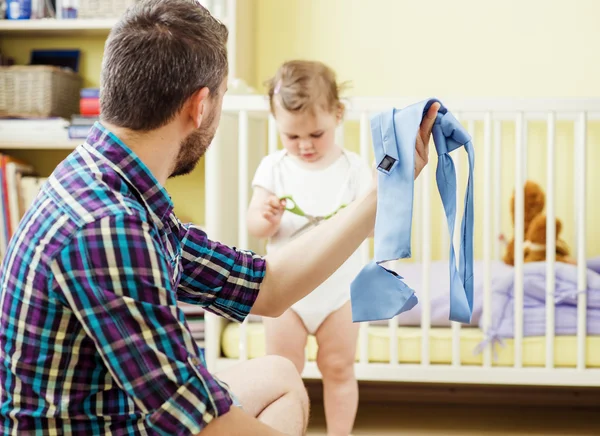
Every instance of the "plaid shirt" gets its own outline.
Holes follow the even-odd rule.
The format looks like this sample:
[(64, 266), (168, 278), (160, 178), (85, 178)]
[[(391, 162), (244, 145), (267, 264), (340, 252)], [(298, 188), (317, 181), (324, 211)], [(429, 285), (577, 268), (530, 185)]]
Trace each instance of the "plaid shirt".
[(227, 386), (210, 374), (176, 300), (194, 303), (231, 320), (241, 321), (249, 314), (265, 272), (265, 260), (251, 253), (236, 250), (212, 241), (197, 227), (183, 225), (174, 215), (170, 197), (135, 154), (98, 123), (85, 141), (57, 168), (22, 221), (9, 246), (1, 271), (0, 372), (1, 381), (0, 433), (20, 435), (185, 435), (198, 433), (215, 417), (227, 412), (232, 402)]

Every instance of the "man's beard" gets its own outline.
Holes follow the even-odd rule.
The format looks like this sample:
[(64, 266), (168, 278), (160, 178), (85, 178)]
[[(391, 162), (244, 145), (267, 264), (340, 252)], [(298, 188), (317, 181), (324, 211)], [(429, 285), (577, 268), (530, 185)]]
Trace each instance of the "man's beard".
[(170, 177), (174, 177), (189, 174), (194, 170), (201, 157), (205, 154), (211, 143), (216, 133), (217, 123), (215, 123), (215, 115), (211, 113), (206, 119), (206, 124), (202, 123), (205, 127), (201, 127), (190, 134), (182, 141), (175, 165)]

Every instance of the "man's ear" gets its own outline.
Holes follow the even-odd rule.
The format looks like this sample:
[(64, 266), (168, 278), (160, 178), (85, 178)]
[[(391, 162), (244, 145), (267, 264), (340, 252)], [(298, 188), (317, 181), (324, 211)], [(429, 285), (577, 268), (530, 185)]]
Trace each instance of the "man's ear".
[(189, 110), (190, 116), (194, 124), (194, 128), (197, 129), (199, 128), (202, 122), (203, 117), (205, 113), (207, 101), (210, 94), (208, 87), (203, 87), (192, 95), (189, 102), (190, 104)]

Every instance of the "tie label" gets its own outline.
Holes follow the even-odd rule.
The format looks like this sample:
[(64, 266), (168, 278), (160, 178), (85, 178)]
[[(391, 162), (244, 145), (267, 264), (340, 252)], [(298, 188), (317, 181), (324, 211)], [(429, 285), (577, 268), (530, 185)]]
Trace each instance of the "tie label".
[(386, 172), (389, 172), (393, 166), (396, 161), (397, 160), (387, 155), (382, 159), (382, 160), (378, 167), (380, 169)]

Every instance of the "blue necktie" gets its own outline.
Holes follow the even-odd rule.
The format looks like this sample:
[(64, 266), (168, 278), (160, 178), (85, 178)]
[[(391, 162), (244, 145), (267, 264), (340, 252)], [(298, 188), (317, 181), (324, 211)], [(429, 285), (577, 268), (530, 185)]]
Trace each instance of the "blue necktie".
[(450, 279), (450, 320), (470, 324), (473, 308), (473, 181), (474, 151), (470, 136), (459, 122), (438, 100), (430, 99), (399, 110), (395, 109), (375, 115), (370, 121), (376, 162), (378, 162), (378, 198), (375, 231), (375, 251), (374, 260), (365, 266), (353, 281), (351, 287), (351, 298), (353, 321), (358, 322), (389, 319), (414, 307), (418, 301), (414, 291), (394, 271), (386, 269), (381, 263), (411, 256), (411, 236), (414, 183), (414, 163), (415, 143), (422, 119), (434, 102), (441, 104), (432, 130), (432, 134), (438, 156), (436, 179), (448, 224), (449, 234), (453, 236), (456, 218), (456, 195), (457, 183), (454, 163), (449, 153), (464, 145), (469, 161), (469, 172), (461, 230), (459, 267), (457, 271), (455, 251), (451, 236), (449, 269)]

